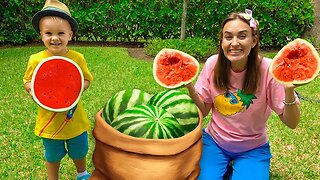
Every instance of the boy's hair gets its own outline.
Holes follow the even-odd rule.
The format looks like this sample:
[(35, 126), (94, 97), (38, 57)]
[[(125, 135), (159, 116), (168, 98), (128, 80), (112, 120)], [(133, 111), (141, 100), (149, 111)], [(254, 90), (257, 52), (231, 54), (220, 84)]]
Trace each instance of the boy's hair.
[[(228, 21), (239, 19), (246, 23), (250, 26), (250, 21), (244, 17), (239, 13), (231, 13), (225, 20), (222, 24), (220, 33), (220, 37), (218, 59), (214, 69), (214, 80), (213, 78), (214, 83), (217, 88), (222, 90), (226, 90), (230, 89), (229, 77), (229, 73), (231, 69), (231, 63), (225, 56), (223, 52), (222, 45), (221, 47), (223, 36), (223, 28)], [(258, 23), (256, 28), (251, 27), (252, 31), (252, 35), (256, 40), (256, 45), (251, 50), (248, 56), (247, 67), (245, 77), (243, 83), (242, 91), (245, 93), (254, 93), (259, 85), (260, 74), (260, 70), (259, 66), (261, 62), (259, 56), (259, 39), (260, 37)]]
[(70, 12), (67, 6), (57, 0), (47, 0), (42, 10), (37, 12), (33, 17), (32, 20), (32, 24), (35, 30), (39, 33), (40, 33), (39, 24), (41, 18), (47, 16), (57, 16), (62, 18), (68, 21), (74, 34), (78, 31), (78, 24), (76, 20), (72, 17)]

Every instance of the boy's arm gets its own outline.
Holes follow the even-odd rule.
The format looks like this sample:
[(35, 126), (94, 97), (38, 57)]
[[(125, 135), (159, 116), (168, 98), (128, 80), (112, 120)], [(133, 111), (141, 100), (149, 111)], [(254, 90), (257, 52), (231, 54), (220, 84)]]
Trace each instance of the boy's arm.
[(90, 81), (85, 79), (84, 82), (84, 90), (83, 91), (87, 90), (90, 85)]
[(31, 82), (28, 82), (24, 84), (24, 87), (27, 92), (31, 95)]

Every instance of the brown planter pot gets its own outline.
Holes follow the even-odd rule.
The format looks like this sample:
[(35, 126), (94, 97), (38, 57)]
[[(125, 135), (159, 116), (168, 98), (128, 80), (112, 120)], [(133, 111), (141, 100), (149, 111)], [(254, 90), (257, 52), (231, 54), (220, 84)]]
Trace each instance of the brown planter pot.
[(182, 137), (173, 139), (146, 139), (129, 136), (121, 133), (113, 128), (101, 118), (101, 110), (95, 115), (95, 126), (93, 130), (93, 135), (96, 141), (95, 148), (92, 160), (95, 168), (90, 179), (95, 180), (95, 179), (100, 180), (108, 179), (113, 180), (159, 180), (172, 180), (197, 179), (200, 170), (199, 163), (202, 150), (202, 114), (199, 118), (199, 124), (196, 129)]

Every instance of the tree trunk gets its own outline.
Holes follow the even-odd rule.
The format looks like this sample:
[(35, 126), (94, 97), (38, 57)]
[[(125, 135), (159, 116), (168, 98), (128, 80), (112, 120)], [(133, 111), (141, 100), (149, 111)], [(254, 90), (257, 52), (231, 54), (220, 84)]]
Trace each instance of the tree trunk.
[(187, 0), (183, 0), (183, 9), (181, 23), (181, 32), (180, 39), (183, 40), (185, 39), (186, 28), (187, 8)]
[(28, 17), (26, 16), (27, 10), (26, 6), (27, 8), (27, 0), (24, 0), (23, 3), (23, 9), (21, 9), (22, 17), (21, 27), (24, 29), (26, 29), (26, 24)]
[(315, 16), (313, 27), (308, 31), (307, 31), (305, 35), (309, 37), (314, 41), (315, 45), (319, 48), (320, 44), (320, 0), (313, 0), (314, 10), (314, 18)]

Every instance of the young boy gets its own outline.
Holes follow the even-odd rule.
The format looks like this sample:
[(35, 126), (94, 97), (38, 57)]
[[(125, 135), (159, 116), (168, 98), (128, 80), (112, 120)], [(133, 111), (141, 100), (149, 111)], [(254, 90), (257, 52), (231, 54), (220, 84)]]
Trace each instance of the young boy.
[[(58, 179), (59, 169), (61, 160), (67, 153), (72, 158), (77, 170), (77, 179), (88, 179), (90, 176), (86, 169), (86, 156), (88, 152), (88, 134), (87, 132), (90, 128), (90, 123), (84, 109), (82, 101), (80, 100), (74, 113), (72, 118), (58, 134), (54, 134), (55, 131), (66, 118), (66, 112), (51, 112), (38, 106), (38, 111), (35, 129), (35, 134), (43, 139), (47, 172), (50, 180), (54, 180)], [(88, 69), (86, 62), (82, 54), (67, 48), (68, 43), (72, 38), (78, 29), (78, 25), (75, 19), (71, 15), (67, 6), (64, 4), (56, 0), (47, 0), (42, 10), (36, 13), (32, 20), (32, 24), (35, 29), (40, 35), (46, 49), (30, 56), (25, 74), (23, 78), (25, 90), (30, 93), (31, 91), (31, 81), (32, 75), (36, 67), (42, 60), (51, 56), (64, 56), (76, 62), (80, 67), (84, 76), (84, 91), (88, 88), (93, 77)]]

